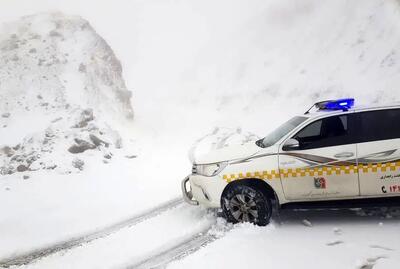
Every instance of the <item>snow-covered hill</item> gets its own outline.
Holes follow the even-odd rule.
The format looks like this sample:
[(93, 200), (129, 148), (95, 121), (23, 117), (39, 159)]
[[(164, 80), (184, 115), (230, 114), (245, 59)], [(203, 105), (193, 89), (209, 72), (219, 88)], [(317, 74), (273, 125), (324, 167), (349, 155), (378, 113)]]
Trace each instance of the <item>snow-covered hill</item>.
[[(168, 140), (184, 131), (188, 141), (192, 141), (219, 126), (239, 127), (256, 133), (261, 136), (292, 114), (301, 112), (317, 100), (348, 96), (354, 96), (359, 104), (378, 102), (398, 101), (397, 94), (399, 52), (399, 2), (395, 0), (343, 0), (323, 2), (315, 0), (296, 1), (258, 0), (245, 1), (240, 0), (200, 1), (131, 1), (117, 0), (110, 2), (87, 1), (83, 2), (76, 0), (55, 2), (44, 0), (37, 0), (34, 5), (21, 5), (26, 0), (8, 1), (7, 8), (0, 11), (2, 21), (29, 12), (47, 10), (66, 10), (72, 14), (81, 14), (91, 22), (117, 53), (122, 62), (127, 85), (135, 89), (134, 99), (136, 126), (146, 127), (156, 134), (169, 134)], [(277, 115), (275, 111), (282, 108), (283, 103), (285, 111)], [(261, 116), (269, 125), (259, 124)]]
[(95, 150), (104, 156), (104, 163), (112, 157), (112, 148), (121, 148), (122, 141), (116, 130), (121, 122), (132, 120), (133, 112), (130, 101), (131, 92), (127, 90), (122, 74), (121, 64), (103, 38), (98, 35), (88, 22), (79, 17), (62, 15), (62, 13), (42, 13), (24, 17), (17, 21), (3, 25), (0, 32), (0, 135), (0, 174), (5, 175), (29, 170), (56, 169), (63, 173), (82, 170), (84, 165), (84, 159), (76, 157), (87, 150)]
[[(181, 1), (176, 5), (163, 5), (165, 12), (154, 14), (154, 8), (158, 2), (145, 5), (137, 12), (143, 12), (139, 26), (135, 30), (144, 46), (139, 46), (134, 65), (136, 74), (135, 82), (138, 86), (137, 99), (145, 100), (146, 89), (154, 89), (164, 105), (157, 110), (165, 123), (178, 102), (182, 117), (172, 118), (168, 125), (174, 122), (195, 122), (186, 129), (204, 129), (211, 125), (239, 126), (263, 136), (272, 127), (294, 113), (301, 113), (315, 101), (349, 96), (355, 97), (358, 104), (381, 103), (399, 101), (398, 93), (400, 60), (400, 3), (394, 0), (319, 1), (315, 0), (295, 1), (286, 0), (250, 1), (206, 1), (200, 3)], [(175, 40), (167, 40), (168, 47), (156, 43), (167, 35), (163, 32), (146, 31), (159, 27), (171, 32)], [(149, 82), (145, 75), (147, 66), (156, 66), (154, 72), (162, 74), (161, 79)], [(172, 13), (174, 18), (171, 22), (167, 20)], [(148, 109), (145, 114), (151, 114)], [(154, 63), (161, 62), (161, 66)]]

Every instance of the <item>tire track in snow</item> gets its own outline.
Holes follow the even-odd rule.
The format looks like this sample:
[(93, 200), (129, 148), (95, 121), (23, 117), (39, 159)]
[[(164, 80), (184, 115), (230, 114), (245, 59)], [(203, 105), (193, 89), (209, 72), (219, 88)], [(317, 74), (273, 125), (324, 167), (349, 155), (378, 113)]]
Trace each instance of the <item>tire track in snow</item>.
[[(213, 226), (212, 225), (203, 231), (169, 248), (161, 250), (161, 251), (145, 259), (140, 262), (133, 265), (128, 266), (127, 269), (161, 269), (166, 267), (170, 263), (174, 261), (182, 259), (204, 247), (225, 235), (218, 236), (210, 232)], [(224, 231), (224, 234), (230, 230), (232, 228), (229, 228)]]
[(77, 247), (95, 240), (101, 238), (105, 237), (116, 232), (121, 229), (126, 227), (130, 227), (149, 219), (157, 216), (183, 203), (183, 201), (180, 197), (169, 201), (160, 205), (141, 214), (130, 218), (99, 230), (89, 234), (74, 238), (70, 240), (57, 243), (45, 248), (43, 248), (24, 254), (6, 259), (0, 260), (0, 267), (5, 268), (12, 266), (19, 266), (28, 264), (45, 257), (64, 250), (68, 250)]

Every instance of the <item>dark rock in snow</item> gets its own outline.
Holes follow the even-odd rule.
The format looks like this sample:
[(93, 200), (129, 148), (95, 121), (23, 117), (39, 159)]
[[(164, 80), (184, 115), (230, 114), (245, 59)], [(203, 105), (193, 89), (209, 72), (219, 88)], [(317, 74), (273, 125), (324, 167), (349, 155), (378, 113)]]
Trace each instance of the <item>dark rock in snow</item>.
[(7, 112), (8, 113), (3, 113), (1, 116), (4, 118), (9, 118), (11, 114)]
[(76, 158), (72, 161), (72, 165), (73, 167), (78, 169), (82, 171), (84, 167), (84, 163), (85, 165), (84, 161), (78, 158)]
[(87, 126), (88, 124), (88, 122), (92, 121), (94, 118), (93, 114), (93, 110), (91, 109), (87, 109), (83, 110), (78, 121), (73, 127), (76, 128), (82, 128)]
[(18, 144), (12, 148), (14, 149), (12, 150), (19, 150), (21, 146), (22, 145)]
[(15, 168), (11, 166), (2, 166), (4, 167), (0, 167), (0, 175), (11, 175), (11, 174), (15, 173)]
[(17, 155), (12, 156), (11, 161), (16, 162), (20, 162), (18, 163), (24, 162), (25, 158), (23, 155), (21, 155), (17, 154)]
[(79, 65), (79, 69), (78, 70), (83, 73), (86, 73), (86, 65), (82, 63)]
[(75, 143), (77, 144), (72, 145), (68, 150), (69, 152), (74, 154), (81, 153), (87, 150), (91, 149), (95, 149), (96, 147), (95, 145), (85, 140), (79, 139), (75, 139)]
[(46, 169), (49, 170), (53, 170), (58, 166), (55, 164), (53, 165), (47, 166)]
[(23, 179), (25, 180), (31, 178), (27, 175), (23, 175)]
[(106, 142), (96, 136), (92, 134), (90, 134), (89, 136), (90, 140), (94, 143), (93, 144), (97, 146), (97, 147), (103, 145), (106, 147), (109, 147), (109, 143)]
[(33, 152), (32, 155), (28, 156), (25, 161), (26, 161), (26, 163), (30, 165), (31, 164), (40, 158), (39, 157), (39, 156)]
[(21, 165), (18, 166), (17, 169), (18, 172), (24, 172), (28, 170), (29, 168), (26, 166), (21, 164)]
[(2, 153), (6, 155), (7, 157), (11, 157), (13, 156), (15, 152), (14, 151), (11, 147), (7, 146), (3, 146), (5, 147), (0, 148), (0, 154)]
[(60, 33), (54, 30), (52, 30), (51, 32), (50, 30), (49, 36), (54, 37), (63, 37)]
[(57, 122), (63, 119), (62, 117), (59, 117), (51, 121), (53, 123)]
[(67, 150), (71, 153), (75, 154), (82, 153), (90, 148), (82, 146), (77, 145), (73, 145)]

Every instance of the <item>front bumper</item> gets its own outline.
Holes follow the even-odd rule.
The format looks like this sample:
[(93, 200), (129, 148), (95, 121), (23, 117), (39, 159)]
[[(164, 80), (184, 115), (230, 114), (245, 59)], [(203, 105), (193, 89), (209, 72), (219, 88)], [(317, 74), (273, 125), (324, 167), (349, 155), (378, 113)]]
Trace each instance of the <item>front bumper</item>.
[(188, 191), (186, 186), (189, 181), (189, 176), (188, 176), (182, 181), (181, 185), (183, 196), (184, 201), (191, 205), (199, 205), (199, 202), (194, 199), (193, 196), (192, 191), (190, 190)]
[(196, 174), (191, 174), (185, 178), (182, 182), (182, 187), (183, 197), (186, 202), (192, 205), (201, 205), (208, 208), (220, 208), (220, 201), (222, 193), (227, 184), (220, 176), (208, 177)]

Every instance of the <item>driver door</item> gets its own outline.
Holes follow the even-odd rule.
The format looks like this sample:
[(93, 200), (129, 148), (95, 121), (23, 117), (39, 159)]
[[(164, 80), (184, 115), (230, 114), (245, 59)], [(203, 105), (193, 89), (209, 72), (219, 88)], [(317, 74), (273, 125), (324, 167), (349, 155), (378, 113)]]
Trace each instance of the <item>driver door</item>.
[(359, 184), (355, 137), (354, 128), (354, 118), (353, 114), (345, 114), (343, 115), (333, 116), (314, 121), (290, 138), (298, 140), (299, 144), (295, 146), (285, 147), (285, 142), (280, 149), (279, 156), (279, 165), (281, 181), (286, 199), (303, 201), (310, 200), (315, 200), (327, 198), (339, 198), (359, 196)]

